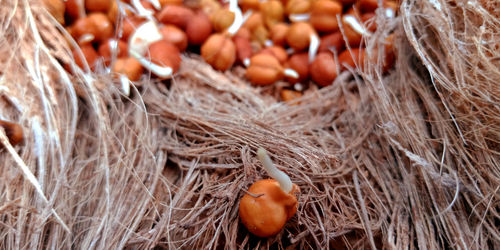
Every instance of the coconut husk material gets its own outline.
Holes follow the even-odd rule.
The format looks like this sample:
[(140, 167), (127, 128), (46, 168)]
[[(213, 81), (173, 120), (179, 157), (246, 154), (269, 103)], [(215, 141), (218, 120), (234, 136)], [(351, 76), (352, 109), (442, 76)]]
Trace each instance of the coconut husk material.
[[(389, 21), (377, 12), (378, 31), (364, 42), (377, 61), (342, 73), (332, 85), (319, 89), (311, 86), (300, 99), (287, 103), (279, 102), (276, 96), (283, 83), (268, 87), (256, 87), (248, 84), (238, 69), (223, 73), (214, 70), (196, 55), (184, 54), (180, 71), (168, 82), (146, 76), (125, 95), (121, 83), (102, 69), (96, 73), (78, 69), (73, 63), (67, 34), (38, 1), (0, 0), (0, 7), (0, 118), (22, 124), (25, 142), (11, 146), (4, 132), (0, 132), (0, 141), (4, 146), (0, 152), (0, 248), (111, 249), (131, 248), (208, 249), (264, 248), (299, 249), (435, 249), (439, 248), (500, 249), (499, 213), (500, 199), (500, 32), (499, 5), (491, 1), (403, 0), (397, 17)], [(240, 222), (238, 215), (239, 200), (254, 181), (269, 177), (255, 156), (258, 147), (265, 148), (279, 169), (287, 173), (300, 188), (298, 212), (278, 235), (263, 239), (251, 235)], [(389, 33), (394, 33), (395, 67), (383, 74), (384, 56), (383, 44)], [(69, 67), (76, 73), (70, 74), (64, 69)]]

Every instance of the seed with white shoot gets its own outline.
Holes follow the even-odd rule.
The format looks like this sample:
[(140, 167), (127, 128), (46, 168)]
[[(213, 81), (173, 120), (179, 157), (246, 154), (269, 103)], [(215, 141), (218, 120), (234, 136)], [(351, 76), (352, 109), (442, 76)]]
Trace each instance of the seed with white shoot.
[(353, 30), (360, 34), (364, 36), (369, 36), (373, 34), (369, 31), (362, 25), (359, 22), (354, 16), (350, 15), (344, 15), (343, 18), (344, 23), (345, 23), (350, 26)]
[(289, 176), (275, 167), (268, 154), (266, 150), (262, 148), (259, 148), (257, 152), (258, 159), (262, 162), (264, 168), (270, 176), (274, 179), (279, 183), (280, 187), (285, 193), (289, 193), (292, 189), (292, 182)]
[(174, 70), (170, 67), (161, 66), (154, 63), (147, 59), (145, 56), (151, 44), (152, 44), (163, 39), (163, 37), (159, 29), (157, 24), (154, 20), (150, 20), (139, 26), (131, 36), (129, 40), (129, 54), (137, 59), (141, 64), (145, 68), (149, 70), (159, 77), (164, 78), (170, 77), (173, 73)]
[(300, 190), (298, 186), (292, 183), (290, 179), (286, 174), (279, 170), (274, 166), (266, 152), (263, 148), (259, 148), (257, 153), (258, 157), (263, 164), (266, 170), (273, 179), (266, 179), (260, 180), (251, 185), (247, 192), (241, 199), (239, 209), (239, 214), (242, 222), (249, 231), (255, 235), (261, 237), (269, 237), (275, 235), (280, 232), (285, 225), (286, 221), (293, 217), (297, 210), (298, 202), (296, 195)]

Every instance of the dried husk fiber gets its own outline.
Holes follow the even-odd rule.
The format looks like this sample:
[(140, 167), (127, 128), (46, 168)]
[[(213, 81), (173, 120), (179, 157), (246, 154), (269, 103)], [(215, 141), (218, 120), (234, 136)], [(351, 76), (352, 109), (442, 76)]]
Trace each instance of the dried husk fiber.
[[(62, 66), (72, 61), (62, 30), (37, 1), (0, 0), (0, 64), (1, 118), (22, 123), (26, 142), (13, 148), (7, 144), (0, 153), (0, 248), (106, 249), (159, 247), (172, 248), (302, 248), (361, 248), (434, 249), (439, 248), (500, 249), (499, 215), (500, 177), (500, 8), (492, 1), (403, 0), (398, 19), (390, 22), (378, 18), (379, 32), (367, 40), (367, 48), (377, 47), (391, 29), (395, 31), (396, 65), (388, 74), (381, 74), (381, 64), (367, 64), (361, 74), (344, 73), (329, 87), (309, 90), (297, 106), (280, 103), (270, 94), (273, 90), (250, 87), (236, 72), (224, 74), (214, 71), (195, 56), (185, 55), (181, 72), (168, 84), (147, 80), (128, 97), (123, 95), (117, 82), (105, 74), (90, 74), (81, 71), (69, 76)], [(254, 156), (259, 145), (266, 148), (277, 165), (288, 173), (301, 190), (298, 213), (275, 238), (261, 239), (250, 236), (238, 220), (238, 200), (255, 180), (268, 177)], [(378, 60), (383, 61), (381, 49)]]

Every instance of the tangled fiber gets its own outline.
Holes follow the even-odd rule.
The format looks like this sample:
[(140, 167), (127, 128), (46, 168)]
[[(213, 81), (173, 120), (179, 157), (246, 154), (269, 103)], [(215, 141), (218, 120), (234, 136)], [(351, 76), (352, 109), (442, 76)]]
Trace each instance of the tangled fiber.
[[(7, 142), (5, 133), (0, 133), (0, 140), (4, 146), (0, 153), (0, 243), (1, 249), (40, 248), (68, 249), (167, 248), (237, 248), (426, 249), (448, 248), (467, 249), (500, 249), (500, 33), (499, 5), (493, 1), (402, 0), (398, 18), (388, 21), (378, 12), (377, 25), (384, 28), (366, 40), (367, 48), (379, 47), (390, 30), (395, 32), (396, 66), (387, 74), (382, 73), (382, 63), (366, 64), (362, 69), (341, 74), (332, 85), (321, 89), (309, 88), (305, 95), (293, 103), (278, 103), (273, 95), (278, 87), (258, 88), (248, 85), (237, 71), (223, 73), (214, 71), (194, 55), (185, 55), (180, 72), (169, 83), (147, 78), (125, 96), (119, 83), (104, 72), (99, 74), (77, 69), (71, 59), (64, 30), (44, 9), (39, 0), (0, 0), (0, 118), (21, 123), (24, 129), (24, 143), (13, 147)], [(238, 220), (238, 200), (255, 180), (268, 177), (254, 156), (258, 147), (266, 147), (278, 167), (288, 173), (301, 190), (298, 212), (277, 236), (266, 239), (252, 237)], [(75, 68), (75, 74), (67, 74), (64, 65)], [(383, 51), (378, 49), (377, 59), (383, 63)]]

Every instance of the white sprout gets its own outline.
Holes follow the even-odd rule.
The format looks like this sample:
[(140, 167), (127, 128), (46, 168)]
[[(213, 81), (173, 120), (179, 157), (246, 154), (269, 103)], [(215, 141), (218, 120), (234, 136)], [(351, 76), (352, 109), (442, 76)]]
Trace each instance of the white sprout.
[(302, 22), (300, 21), (307, 22), (310, 18), (310, 14), (308, 13), (302, 13), (300, 14), (290, 14), (289, 16), (289, 20), (292, 22)]
[(130, 95), (130, 81), (127, 76), (123, 75), (120, 75), (120, 81), (122, 90), (125, 95), (128, 96)]
[(150, 20), (139, 26), (131, 36), (129, 39), (129, 54), (132, 54), (134, 52), (142, 56), (146, 54), (150, 45), (155, 42), (163, 39), (163, 37), (157, 26), (156, 21)]
[(159, 1), (157, 0), (149, 0), (152, 4), (156, 10), (160, 10), (161, 9), (161, 5)]
[(292, 78), (297, 79), (299, 78), (299, 74), (294, 70), (290, 68), (286, 68), (283, 72), (285, 76), (287, 76)]
[(257, 152), (257, 155), (259, 159), (262, 163), (267, 173), (279, 183), (281, 189), (286, 193), (290, 193), (292, 190), (292, 183), (290, 177), (286, 174), (275, 167), (265, 149), (261, 148), (259, 148)]
[(85, 34), (81, 36), (80, 36), (78, 40), (79, 43), (81, 44), (85, 44), (90, 42), (94, 40), (95, 38), (95, 36), (91, 34)]
[(130, 51), (130, 54), (134, 57), (140, 62), (143, 67), (149, 70), (155, 74), (157, 76), (161, 78), (167, 78), (171, 77), (173, 73), (173, 69), (171, 67), (163, 66), (158, 65), (147, 59), (143, 56), (138, 54), (134, 51)]
[(371, 32), (370, 32), (363, 27), (354, 16), (350, 15), (344, 15), (343, 18), (344, 22), (348, 24), (351, 27), (358, 33), (365, 36), (370, 36), (371, 34)]
[(242, 64), (246, 67), (249, 67), (250, 65), (250, 59), (249, 58), (245, 58), (242, 63), (244, 63)]
[(243, 15), (241, 10), (238, 5), (238, 0), (229, 0), (229, 10), (235, 14), (234, 20), (232, 24), (228, 29), (228, 33), (231, 35), (233, 35), (237, 33), (240, 28), (243, 24), (244, 23), (243, 19)]
[(395, 15), (394, 11), (392, 11), (394, 10), (390, 8), (386, 8), (385, 11), (385, 16), (389, 18), (393, 18)]
[(309, 63), (312, 63), (314, 60), (316, 56), (317, 52), (319, 48), (320, 42), (318, 35), (317, 35), (313, 33), (313, 34), (310, 35), (310, 41), (308, 55)]
[(153, 11), (145, 9), (144, 7), (139, 0), (132, 0), (132, 4), (137, 11), (137, 15), (140, 16), (148, 18), (151, 18), (154, 13), (153, 12)]

